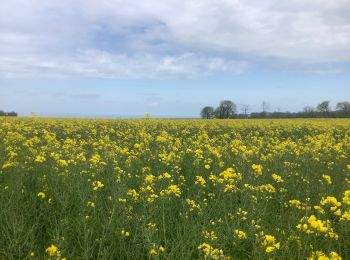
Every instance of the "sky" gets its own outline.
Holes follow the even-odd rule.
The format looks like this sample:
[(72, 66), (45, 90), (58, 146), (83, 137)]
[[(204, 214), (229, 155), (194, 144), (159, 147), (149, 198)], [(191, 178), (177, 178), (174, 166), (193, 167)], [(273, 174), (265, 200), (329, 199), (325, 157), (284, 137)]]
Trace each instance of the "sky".
[(270, 103), (270, 111), (301, 111), (304, 106), (315, 106), (325, 100), (330, 100), (333, 109), (338, 101), (350, 101), (350, 0), (296, 0), (288, 1), (266, 0), (188, 0), (184, 1), (168, 0), (161, 1), (151, 0), (136, 1), (132, 0), (0, 0), (0, 110), (16, 111), (23, 115), (35, 112), (44, 116), (102, 116), (115, 115), (127, 117), (142, 116), (146, 113), (161, 117), (198, 117), (201, 108), (207, 105), (217, 106), (221, 100), (232, 100), (237, 104), (239, 113), (242, 106), (249, 105), (249, 112), (262, 111), (262, 101)]

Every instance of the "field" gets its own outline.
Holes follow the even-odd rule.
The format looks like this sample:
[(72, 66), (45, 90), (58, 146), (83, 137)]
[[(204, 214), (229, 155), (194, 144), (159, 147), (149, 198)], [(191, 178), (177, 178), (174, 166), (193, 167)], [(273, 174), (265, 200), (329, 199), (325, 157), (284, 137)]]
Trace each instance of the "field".
[(350, 121), (333, 119), (299, 120), (163, 120), (150, 119), (130, 120), (89, 120), (75, 119), (5, 118), (0, 120), (0, 259), (218, 259), (350, 259)]

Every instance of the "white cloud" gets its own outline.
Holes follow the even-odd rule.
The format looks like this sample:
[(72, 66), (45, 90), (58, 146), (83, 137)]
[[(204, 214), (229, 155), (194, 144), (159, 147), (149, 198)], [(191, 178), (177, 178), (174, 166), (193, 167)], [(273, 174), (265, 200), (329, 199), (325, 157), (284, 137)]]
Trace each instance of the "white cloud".
[(148, 79), (163, 78), (172, 78), (176, 77), (185, 78), (195, 78), (201, 75), (209, 75), (216, 72), (224, 72), (232, 74), (239, 74), (249, 67), (249, 63), (242, 61), (225, 61), (224, 59), (216, 57), (207, 57), (191, 53), (187, 53), (179, 55), (156, 55), (146, 54), (130, 56), (126, 54), (112, 54), (107, 52), (92, 50), (77, 53), (75, 56), (55, 57), (33, 56), (24, 58), (22, 57), (3, 57), (0, 61), (0, 65), (1, 69), (0, 74), (0, 78), (26, 78), (30, 77), (49, 78), (55, 77), (61, 78), (78, 76), (83, 77), (112, 78), (135, 78), (135, 77)]
[(164, 1), (146, 0), (142, 1), (108, 0), (93, 1), (77, 0), (46, 1), (36, 0), (2, 0), (0, 11), (0, 63), (1, 77), (79, 76), (110, 77), (116, 78), (125, 77), (189, 77), (220, 72), (238, 74), (248, 68), (247, 64), (258, 60), (296, 65), (316, 64), (318, 71), (319, 64), (350, 63), (350, 2), (346, 0), (306, 0), (284, 1), (262, 0), (196, 0), (180, 1), (170, 0)]

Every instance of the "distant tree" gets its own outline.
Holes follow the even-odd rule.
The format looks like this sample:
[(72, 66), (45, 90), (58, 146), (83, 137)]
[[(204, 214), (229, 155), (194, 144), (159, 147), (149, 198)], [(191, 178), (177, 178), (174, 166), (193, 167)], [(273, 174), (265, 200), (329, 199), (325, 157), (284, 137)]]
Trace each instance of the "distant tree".
[(318, 112), (326, 113), (330, 111), (331, 110), (330, 107), (330, 101), (323, 101), (322, 103), (318, 104), (317, 109)]
[(16, 117), (19, 115), (15, 112), (11, 111), (12, 112), (8, 112), (7, 115), (7, 116)]
[(204, 106), (206, 107), (202, 108), (201, 113), (200, 113), (202, 118), (205, 119), (210, 119), (214, 117), (214, 108), (210, 106)]
[(350, 102), (345, 101), (343, 102), (338, 102), (336, 106), (336, 109), (341, 112), (345, 114), (350, 114)]
[(315, 109), (314, 108), (309, 106), (305, 106), (303, 109), (303, 112), (306, 113), (311, 113), (315, 111)]
[(15, 112), (6, 112), (2, 110), (0, 110), (0, 116), (8, 116), (15, 117), (19, 115)]
[(221, 101), (219, 106), (215, 109), (215, 116), (222, 119), (225, 118), (233, 118), (236, 112), (237, 108), (236, 104), (233, 102), (229, 100), (223, 100), (225, 101)]

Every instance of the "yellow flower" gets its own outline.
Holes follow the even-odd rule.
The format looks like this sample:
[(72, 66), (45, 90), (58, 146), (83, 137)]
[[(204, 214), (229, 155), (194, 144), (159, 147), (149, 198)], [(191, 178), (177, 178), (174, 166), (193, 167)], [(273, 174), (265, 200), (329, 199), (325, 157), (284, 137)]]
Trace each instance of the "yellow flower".
[(149, 254), (152, 255), (157, 255), (158, 253), (156, 249), (153, 248), (149, 250)]
[(240, 239), (247, 239), (247, 234), (243, 231), (236, 229), (235, 228), (234, 232), (236, 236)]
[(253, 164), (252, 167), (253, 170), (256, 175), (262, 175), (262, 166), (257, 164)]
[(39, 198), (44, 199), (46, 195), (45, 194), (44, 192), (39, 192), (37, 195)]
[(340, 256), (335, 252), (334, 251), (328, 254), (328, 255), (321, 251), (316, 251), (312, 253), (312, 255), (307, 259), (310, 260), (342, 260), (341, 256)]
[(322, 198), (321, 203), (320, 201), (320, 205), (325, 206), (325, 205), (329, 205), (334, 207), (336, 207), (332, 209), (335, 209), (331, 211), (335, 211), (337, 207), (340, 207), (341, 206), (341, 202), (338, 202), (336, 198), (332, 196), (327, 196), (327, 198)]
[(330, 184), (332, 184), (332, 180), (330, 176), (328, 175), (322, 175), (323, 180), (327, 183)]
[(161, 196), (169, 195), (173, 194), (177, 197), (179, 197), (181, 195), (181, 191), (179, 187), (176, 185), (170, 185), (167, 190), (162, 190), (160, 193)]
[(341, 220), (345, 220), (350, 221), (350, 210), (345, 212), (344, 212), (342, 216), (341, 215)]
[(44, 157), (40, 155), (39, 155), (37, 156), (36, 156), (34, 161), (40, 163), (41, 163), (46, 161), (45, 157)]
[(213, 231), (209, 232), (205, 230), (204, 229), (203, 234), (205, 238), (210, 240), (213, 241), (217, 240), (218, 238), (215, 232)]
[(271, 253), (280, 248), (280, 242), (276, 243), (276, 238), (274, 236), (270, 235), (264, 235), (263, 238), (262, 244), (265, 248), (266, 246), (265, 251), (267, 253)]
[(54, 245), (54, 244), (50, 244), (52, 245), (50, 246), (46, 249), (46, 251), (49, 255), (50, 256), (60, 256), (60, 252), (57, 247), (57, 246)]
[(145, 182), (148, 183), (152, 183), (154, 181), (155, 177), (154, 175), (150, 174), (148, 175), (146, 175), (145, 178)]
[(201, 176), (196, 176), (196, 179), (195, 184), (199, 184), (201, 186), (205, 187), (206, 183), (205, 179)]
[(343, 203), (347, 205), (350, 205), (350, 190), (348, 190), (344, 192), (344, 197), (342, 199)]
[(104, 184), (100, 181), (93, 181), (92, 186), (93, 186), (93, 190), (96, 191), (103, 188), (104, 186)]
[(289, 200), (289, 204), (292, 208), (293, 207), (300, 209), (301, 207), (301, 202), (298, 200)]
[(198, 249), (202, 251), (202, 252), (205, 256), (210, 258), (211, 259), (225, 259), (224, 253), (222, 249), (212, 247), (212, 246), (206, 243), (202, 243), (202, 244), (198, 246)]
[(342, 260), (341, 256), (339, 256), (336, 252), (332, 251), (329, 255), (330, 260)]
[(139, 197), (139, 195), (135, 189), (130, 189), (129, 191), (128, 189), (127, 195), (133, 199), (131, 200), (137, 201)]
[(129, 237), (130, 235), (131, 234), (127, 231), (123, 230), (121, 230), (121, 236), (125, 237)]
[(265, 253), (272, 253), (276, 248), (272, 246), (268, 246), (265, 251), (267, 252)]
[(95, 203), (90, 201), (88, 201), (87, 206), (93, 208), (95, 208)]
[(167, 172), (166, 172), (161, 175), (161, 176), (166, 179), (170, 179), (172, 177), (171, 174), (170, 174)]
[(276, 174), (272, 174), (272, 177), (276, 182), (281, 183), (279, 182), (284, 182), (284, 181), (281, 176), (280, 176)]
[(199, 211), (201, 210), (200, 205), (196, 204), (194, 200), (190, 199), (186, 199), (186, 203), (190, 206), (190, 209), (188, 210), (192, 211), (199, 210)]

